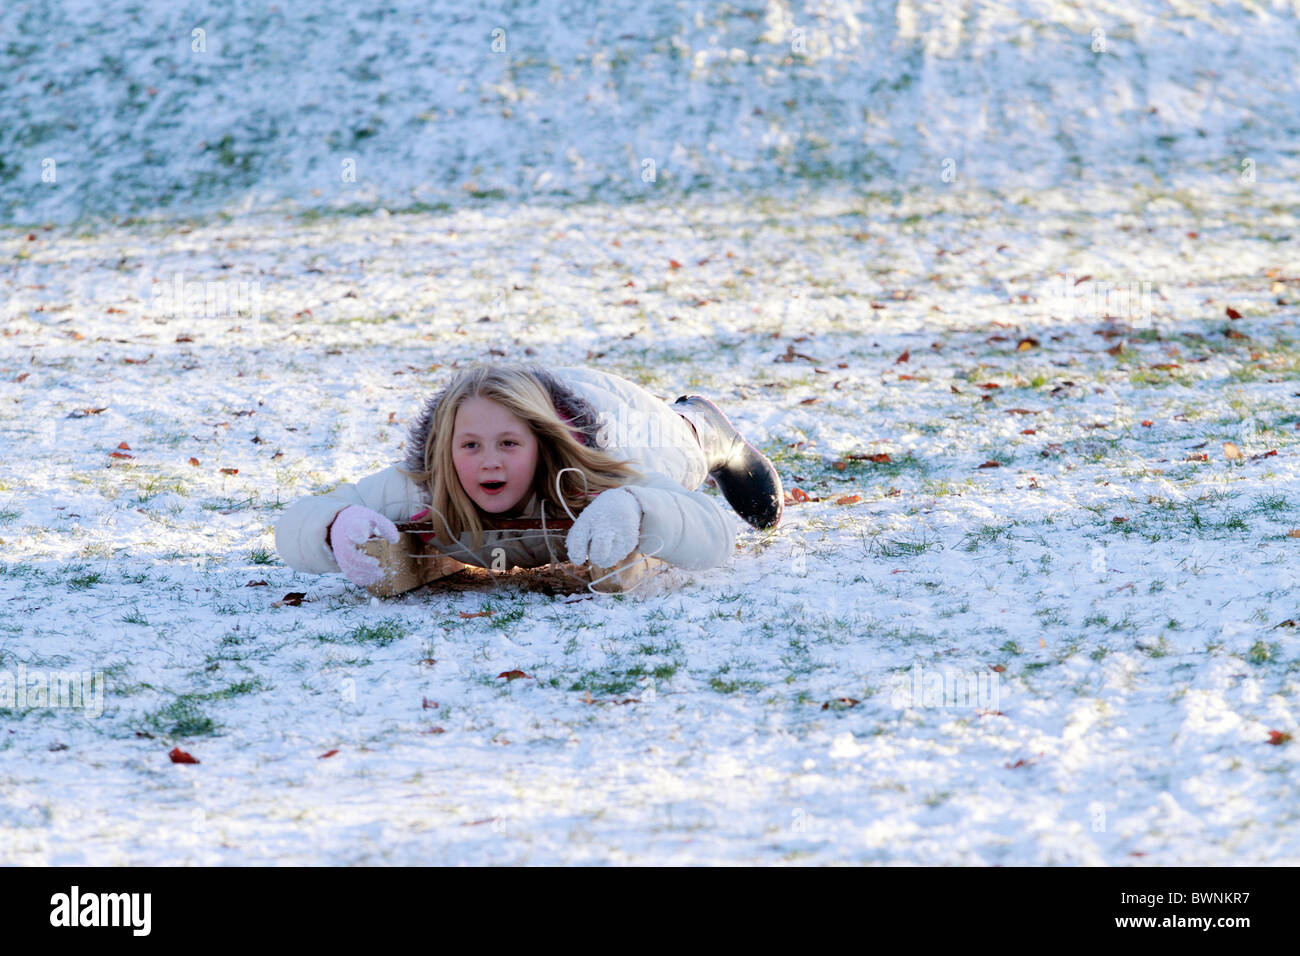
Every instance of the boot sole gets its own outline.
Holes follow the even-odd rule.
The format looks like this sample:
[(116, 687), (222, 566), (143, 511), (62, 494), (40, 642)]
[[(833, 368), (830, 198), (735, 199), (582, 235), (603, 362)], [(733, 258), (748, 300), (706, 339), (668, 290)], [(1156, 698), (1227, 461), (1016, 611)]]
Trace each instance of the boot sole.
[(753, 527), (762, 531), (777, 526), (783, 516), (784, 502), (783, 486), (779, 474), (768, 458), (740, 435), (723, 412), (714, 403), (700, 396), (681, 396), (677, 402), (705, 407), (718, 417), (744, 446), (726, 467), (721, 467), (709, 473), (727, 501), (740, 517)]

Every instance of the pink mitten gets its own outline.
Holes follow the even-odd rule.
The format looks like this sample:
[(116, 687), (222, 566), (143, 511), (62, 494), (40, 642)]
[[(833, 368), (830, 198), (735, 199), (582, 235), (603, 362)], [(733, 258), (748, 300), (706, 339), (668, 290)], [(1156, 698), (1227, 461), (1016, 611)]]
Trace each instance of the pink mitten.
[(381, 537), (395, 544), (400, 540), (400, 534), (393, 522), (384, 516), (366, 507), (353, 505), (346, 507), (335, 517), (329, 532), (329, 536), (334, 556), (346, 578), (353, 583), (363, 587), (378, 583), (382, 578), (382, 572), (378, 560), (359, 550), (371, 537)]

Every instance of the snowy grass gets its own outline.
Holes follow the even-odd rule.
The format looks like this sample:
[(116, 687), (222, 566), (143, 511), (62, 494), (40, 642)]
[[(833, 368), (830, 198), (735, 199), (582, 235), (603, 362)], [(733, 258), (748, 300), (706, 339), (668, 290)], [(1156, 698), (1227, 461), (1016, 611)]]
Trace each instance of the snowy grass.
[[(0, 671), (102, 671), (107, 686), (102, 717), (40, 704), (5, 708), (0, 757), (7, 863), (552, 862), (1297, 863), (1295, 744), (1269, 734), (1297, 732), (1296, 552), (1300, 547), (1300, 414), (1296, 413), (1299, 280), (1276, 236), (1295, 228), (1295, 187), (1246, 188), (1211, 180), (1176, 201), (1115, 190), (913, 190), (884, 205), (844, 191), (655, 203), (240, 218), (3, 232), (5, 323), (0, 365), (0, 442), (23, 451), (0, 464)], [(627, 595), (550, 594), (502, 583), (374, 601), (336, 576), (300, 576), (279, 565), (270, 529), (287, 502), (360, 477), (397, 457), (409, 418), (455, 366), (494, 358), (597, 366), (637, 380), (668, 401), (687, 389), (712, 397), (803, 495), (777, 530), (740, 532), (735, 560), (713, 572), (672, 571)], [(190, 281), (258, 278), (261, 315), (160, 315), (151, 290), (178, 270)], [(1153, 315), (1115, 318), (1055, 311), (1050, 292), (1065, 271), (1117, 284), (1151, 280)], [(997, 675), (997, 700), (962, 693)], [(175, 745), (202, 763), (170, 764)]]

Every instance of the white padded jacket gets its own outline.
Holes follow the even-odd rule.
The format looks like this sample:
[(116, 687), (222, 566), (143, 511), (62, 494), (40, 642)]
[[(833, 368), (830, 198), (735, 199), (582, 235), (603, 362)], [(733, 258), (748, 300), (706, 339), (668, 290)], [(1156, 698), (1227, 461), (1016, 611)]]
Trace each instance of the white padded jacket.
[[(643, 510), (638, 550), (685, 569), (701, 570), (726, 564), (734, 552), (737, 517), (716, 498), (697, 490), (707, 476), (706, 462), (691, 425), (664, 402), (640, 386), (617, 375), (585, 368), (565, 367), (545, 371), (562, 416), (583, 402), (600, 420), (595, 424), (588, 413), (580, 420), (597, 447), (621, 459), (627, 459), (647, 477), (623, 486), (635, 497)], [(275, 526), (276, 545), (283, 562), (295, 570), (324, 574), (340, 570), (326, 541), (326, 529), (338, 512), (349, 505), (363, 505), (397, 522), (407, 521), (429, 506), (428, 490), (398, 471), (395, 465), (322, 495), (299, 498), (288, 507)], [(503, 551), (505, 567), (535, 567), (567, 559), (564, 531), (485, 530), (482, 547), (474, 549), (468, 533), (454, 546), (436, 549), (465, 563), (485, 567), (502, 566), (492, 560)], [(407, 449), (420, 448), (439, 396), (433, 396), (413, 431)], [(567, 515), (556, 512), (534, 492), (522, 517), (566, 519)]]

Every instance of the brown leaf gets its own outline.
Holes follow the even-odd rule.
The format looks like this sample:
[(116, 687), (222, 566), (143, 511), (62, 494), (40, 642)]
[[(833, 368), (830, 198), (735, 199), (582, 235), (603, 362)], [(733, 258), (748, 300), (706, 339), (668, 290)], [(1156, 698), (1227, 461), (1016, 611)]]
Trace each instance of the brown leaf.
[(847, 466), (847, 462), (840, 460), (832, 462), (832, 467), (838, 471), (842, 471), (846, 470)]
[(1005, 672), (1006, 669), (1004, 665), (999, 664), (997, 665), (988, 665), (992, 671), (1000, 673)]
[(808, 405), (816, 403), (820, 401), (820, 398), (816, 397), (812, 397), (801, 400), (799, 404), (804, 405)]
[(29, 372), (25, 372), (15, 377), (12, 381), (16, 383), (20, 383), (24, 381), (29, 377), (30, 373)]
[(845, 505), (855, 503), (861, 500), (861, 495), (857, 494), (850, 495), (845, 495), (835, 499), (835, 504), (840, 505)]
[(859, 700), (847, 697), (841, 697), (824, 703), (820, 709), (824, 711), (830, 709), (832, 705), (851, 708), (859, 704)]
[(172, 763), (197, 764), (201, 762), (176, 746), (168, 755)]
[(670, 269), (676, 270), (681, 268), (682, 264), (676, 260), (670, 259), (669, 262)]
[(790, 495), (794, 500), (794, 501), (802, 503), (811, 500), (810, 496), (800, 488), (795, 487), (791, 490)]
[(1249, 336), (1239, 332), (1231, 328), (1229, 328), (1223, 331), (1225, 336), (1231, 339), (1249, 339)]
[(1149, 420), (1142, 420), (1139, 424), (1143, 427), (1153, 427), (1153, 421)]
[(998, 389), (1002, 386), (998, 385), (1000, 384), (989, 382), (978, 384), (978, 388), (989, 390), (994, 389)]
[(337, 749), (332, 749), (320, 755), (319, 755), (318, 759), (325, 759), (331, 757), (335, 755), (339, 752)]
[(1036, 415), (1040, 412), (1023, 408), (1013, 408), (1005, 410), (1007, 414), (1020, 415)]
[(1224, 456), (1226, 460), (1240, 460), (1244, 458), (1239, 448), (1235, 443), (1229, 442), (1223, 442)]
[(110, 458), (121, 459), (133, 459), (133, 455), (128, 454), (121, 452), (115, 451), (110, 453)]
[(1242, 314), (1233, 308), (1228, 306), (1225, 311), (1226, 316), (1231, 320), (1236, 320), (1241, 318)]
[(238, 474), (239, 468), (221, 468), (220, 471), (221, 473), (229, 475), (234, 475)]
[(981, 469), (1001, 467), (1001, 463), (995, 460), (988, 460), (977, 467)]
[(488, 610), (490, 611), (473, 612), (473, 613), (462, 611), (458, 612), (462, 619), (470, 619), (479, 617), (490, 616), (496, 612)]
[(189, 464), (196, 467), (200, 466), (200, 461), (194, 457), (190, 457), (188, 461)]
[(1125, 517), (1117, 516), (1112, 519), (1113, 523), (1117, 525), (1126, 523), (1128, 519)]
[(910, 361), (910, 349), (907, 349), (896, 358), (895, 364), (905, 363)]
[(1289, 733), (1275, 730), (1270, 730), (1268, 743), (1275, 746), (1279, 746), (1291, 740), (1293, 735)]
[(527, 678), (531, 677), (524, 672), (516, 669), (516, 670), (505, 671), (497, 675), (498, 679), (504, 678), (508, 681), (512, 681), (516, 679)]
[(269, 586), (267, 581), (263, 580), (251, 580), (246, 583), (245, 587), (256, 587)]
[(175, 343), (191, 343), (194, 341), (192, 337), (185, 335), (176, 336)]
[(1017, 345), (1017, 351), (1025, 351), (1033, 348), (1039, 346), (1039, 340), (1032, 337), (1027, 337), (1020, 340)]
[(306, 596), (306, 592), (290, 592), (285, 595), (280, 602), (277, 602), (276, 606), (289, 606), (296, 607), (301, 606)]

